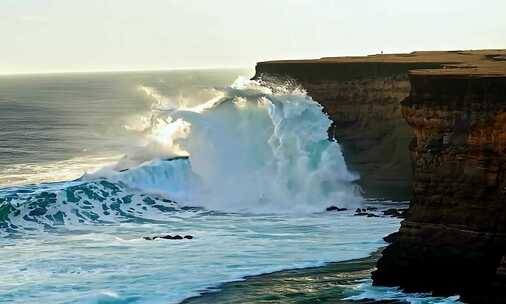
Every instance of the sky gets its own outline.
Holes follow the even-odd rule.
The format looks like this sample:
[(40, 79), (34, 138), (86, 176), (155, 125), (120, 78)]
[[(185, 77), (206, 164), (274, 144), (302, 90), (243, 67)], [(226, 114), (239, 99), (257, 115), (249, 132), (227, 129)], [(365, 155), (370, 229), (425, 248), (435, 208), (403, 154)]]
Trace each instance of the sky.
[(411, 52), (417, 50), (437, 50), (506, 48), (506, 0), (426, 0), (422, 1), (386, 0), (150, 0), (0, 0), (0, 74), (61, 72), (76, 71), (151, 70), (189, 68), (252, 67), (259, 60), (317, 58), (325, 56), (360, 55), (379, 53)]

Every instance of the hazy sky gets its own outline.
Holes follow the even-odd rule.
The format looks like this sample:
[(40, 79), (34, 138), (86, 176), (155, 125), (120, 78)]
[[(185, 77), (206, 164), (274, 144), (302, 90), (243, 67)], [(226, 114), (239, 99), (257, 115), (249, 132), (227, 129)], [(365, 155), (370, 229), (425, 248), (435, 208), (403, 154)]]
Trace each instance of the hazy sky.
[(0, 0), (0, 73), (103, 70), (156, 69), (198, 67), (216, 67), (253, 66), (256, 61), (275, 59), (312, 58), (325, 56), (366, 54), (384, 52), (402, 52), (416, 50), (449, 49), (506, 48), (506, 0), (429, 0), (417, 1), (395, 0), (219, 0)]

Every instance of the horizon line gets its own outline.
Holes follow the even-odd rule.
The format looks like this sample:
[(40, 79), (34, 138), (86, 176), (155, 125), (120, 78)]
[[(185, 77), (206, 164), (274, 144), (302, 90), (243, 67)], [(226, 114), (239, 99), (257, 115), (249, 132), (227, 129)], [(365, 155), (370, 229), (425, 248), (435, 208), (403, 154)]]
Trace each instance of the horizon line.
[(0, 76), (4, 76), (43, 75), (50, 75), (73, 74), (83, 74), (106, 73), (113, 73), (136, 72), (158, 72), (173, 71), (196, 70), (216, 70), (239, 69), (249, 69), (252, 67), (244, 66), (229, 66), (225, 67), (216, 66), (212, 67), (193, 67), (171, 68), (157, 68), (137, 69), (99, 70), (74, 70), (52, 71), (46, 71), (24, 72), (8, 72), (6, 73), (0, 72)]

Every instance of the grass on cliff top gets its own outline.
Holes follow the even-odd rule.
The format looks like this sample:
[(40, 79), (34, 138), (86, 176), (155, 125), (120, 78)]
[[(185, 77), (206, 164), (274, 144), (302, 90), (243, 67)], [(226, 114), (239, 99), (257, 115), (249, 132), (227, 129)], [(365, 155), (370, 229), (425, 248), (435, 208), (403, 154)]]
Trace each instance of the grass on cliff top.
[(442, 64), (443, 68), (435, 69), (428, 69), (412, 70), (410, 73), (428, 75), (461, 75), (495, 77), (506, 77), (506, 50), (471, 50), (467, 51), (426, 51), (414, 52), (406, 54), (378, 54), (366, 56), (344, 57), (325, 57), (320, 59), (300, 60), (291, 60), (269, 61), (261, 64), (275, 64), (288, 63), (295, 64), (299, 63), (328, 64), (351, 63), (404, 63), (408, 64), (417, 63), (438, 63)]

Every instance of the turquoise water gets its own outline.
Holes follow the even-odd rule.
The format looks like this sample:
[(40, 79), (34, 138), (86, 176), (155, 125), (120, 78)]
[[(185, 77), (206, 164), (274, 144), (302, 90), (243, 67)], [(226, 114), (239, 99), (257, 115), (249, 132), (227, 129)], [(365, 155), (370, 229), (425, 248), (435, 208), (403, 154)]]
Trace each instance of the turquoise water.
[[(319, 105), (298, 88), (284, 83), (263, 84), (247, 80), (249, 71), (243, 70), (189, 71), (19, 76), (2, 76), (0, 80), (0, 248), (3, 262), (0, 266), (0, 303), (176, 303), (242, 277), (287, 269), (320, 266), (328, 262), (363, 258), (384, 245), (382, 237), (398, 229), (400, 220), (391, 218), (368, 218), (353, 216), (353, 209), (365, 203), (355, 182), (360, 176), (349, 171), (338, 143), (326, 137), (330, 122)], [(167, 234), (192, 235), (193, 239), (147, 241), (144, 237)], [(321, 212), (331, 204), (349, 207), (349, 211), (338, 213)], [(387, 291), (366, 286), (360, 288), (381, 298)]]

